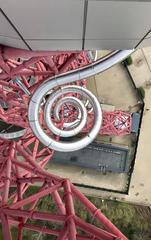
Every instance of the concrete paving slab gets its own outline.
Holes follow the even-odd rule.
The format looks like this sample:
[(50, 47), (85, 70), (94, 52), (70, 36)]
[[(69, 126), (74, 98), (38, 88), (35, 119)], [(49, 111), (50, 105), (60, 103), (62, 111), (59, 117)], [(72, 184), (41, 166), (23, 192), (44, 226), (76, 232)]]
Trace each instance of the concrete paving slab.
[(146, 82), (150, 81), (151, 77), (151, 48), (147, 48), (140, 50), (138, 50), (132, 55), (133, 63), (129, 68), (129, 69), (137, 87), (145, 86), (145, 100), (144, 98), (145, 105), (145, 109), (148, 109), (144, 113), (141, 126), (139, 139), (136, 156), (134, 169), (133, 172), (130, 184), (129, 192), (127, 195), (123, 194), (119, 194), (108, 192), (99, 191), (92, 189), (87, 190), (87, 189), (82, 188), (82, 190), (85, 194), (97, 196), (105, 198), (116, 199), (116, 200), (125, 201), (133, 203), (146, 205), (151, 207), (151, 87), (146, 86)]
[[(149, 62), (148, 59), (151, 59), (151, 54), (146, 52), (151, 52), (151, 48), (146, 48), (149, 50), (144, 49), (140, 49), (134, 52), (132, 56), (133, 62), (133, 64), (129, 66), (129, 69), (132, 75), (134, 81), (136, 85), (136, 87), (144, 86), (146, 82), (151, 81), (151, 77), (150, 72), (151, 74), (149, 67), (149, 63), (151, 67), (151, 60)], [(145, 53), (145, 55), (143, 54)], [(146, 55), (146, 57), (144, 56)], [(147, 53), (147, 56), (146, 54)]]
[(122, 64), (117, 64), (117, 65), (102, 73), (94, 77), (89, 79), (88, 84), (88, 89), (92, 89), (90, 90), (97, 96), (100, 103), (110, 104), (115, 106), (115, 109), (126, 111), (130, 111), (131, 107), (137, 104), (138, 99), (135, 93), (130, 79), (129, 78), (128, 74), (125, 70)]

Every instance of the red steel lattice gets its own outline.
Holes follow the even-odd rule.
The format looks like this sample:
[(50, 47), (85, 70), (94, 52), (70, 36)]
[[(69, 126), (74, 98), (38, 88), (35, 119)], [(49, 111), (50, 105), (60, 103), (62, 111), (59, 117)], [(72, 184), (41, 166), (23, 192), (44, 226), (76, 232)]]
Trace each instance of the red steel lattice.
[[(85, 52), (33, 52), (1, 46), (0, 51), (0, 101), (1, 105), (0, 112), (0, 119), (7, 123), (19, 126), (26, 129), (24, 135), (15, 141), (0, 139), (0, 198), (1, 205), (0, 214), (0, 219), (2, 226), (3, 236), (5, 240), (12, 240), (11, 227), (14, 226), (18, 231), (18, 240), (22, 240), (24, 235), (24, 230), (29, 230), (48, 235), (55, 236), (59, 240), (76, 240), (97, 239), (95, 240), (127, 239), (79, 190), (68, 180), (52, 174), (44, 170), (45, 165), (53, 157), (53, 150), (49, 149), (41, 144), (38, 139), (34, 136), (28, 124), (27, 115), (28, 104), (30, 96), (37, 88), (41, 83), (45, 81), (48, 77), (81, 67), (90, 62)], [(126, 130), (124, 134), (129, 132), (130, 126), (130, 119), (127, 126), (126, 121), (126, 113), (117, 112), (115, 113), (104, 113), (102, 133), (110, 134), (111, 130), (113, 134), (118, 134), (113, 127), (119, 130), (118, 135), (121, 135), (123, 130), (120, 123), (126, 124)], [(99, 227), (86, 222), (77, 215), (74, 204), (78, 200), (92, 216), (93, 221), (97, 220)], [(56, 207), (55, 214), (39, 208), (39, 200), (51, 195)], [(26, 193), (30, 187), (37, 184), (37, 192), (30, 196)], [(59, 227), (55, 230), (46, 226), (46, 222), (54, 223)], [(75, 83), (85, 86), (86, 80)], [(90, 125), (93, 117), (90, 112)], [(23, 85), (16, 81), (18, 77)]]
[[(112, 112), (104, 111), (103, 112), (103, 120), (101, 128), (99, 133), (100, 135), (117, 136), (123, 136), (131, 133), (132, 120), (131, 113), (122, 111), (121, 110), (117, 110)], [(89, 114), (89, 120), (87, 123), (87, 124), (83, 130), (83, 132), (88, 132), (92, 125), (93, 114)]]
[[(28, 153), (21, 141), (17, 142), (11, 141), (3, 141), (0, 146), (1, 154), (0, 168), (1, 178), (0, 184), (1, 192), (1, 205), (0, 218), (3, 228), (4, 239), (9, 240), (11, 239), (11, 235), (10, 226), (15, 226), (18, 230), (18, 239), (22, 239), (24, 229), (31, 230), (45, 234), (53, 235), (59, 237), (56, 239), (86, 239), (126, 239), (114, 225), (74, 186), (68, 179), (64, 179), (47, 172), (43, 168), (44, 164), (43, 161), (36, 161), (33, 156), (35, 152), (31, 153)], [(98, 228), (92, 224), (87, 223), (76, 214), (74, 206), (74, 201), (76, 201), (79, 200), (84, 206), (86, 211), (90, 212), (93, 218), (98, 220), (102, 228)], [(45, 209), (38, 209), (37, 206), (40, 200), (47, 195), (51, 195), (56, 205), (56, 213), (45, 212)], [(44, 227), (44, 228), (37, 224), (30, 223), (28, 220), (34, 220), (49, 221), (56, 224), (59, 223), (59, 230), (55, 230)], [(36, 193), (30, 196), (26, 197), (26, 192), (29, 186), (31, 186), (35, 184), (39, 186)], [(79, 228), (81, 232), (80, 234)]]

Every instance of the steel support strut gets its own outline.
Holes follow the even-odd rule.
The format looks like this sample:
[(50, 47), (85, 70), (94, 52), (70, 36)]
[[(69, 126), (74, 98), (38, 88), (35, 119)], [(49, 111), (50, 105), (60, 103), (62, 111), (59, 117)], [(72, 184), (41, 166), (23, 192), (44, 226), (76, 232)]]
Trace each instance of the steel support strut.
[[(0, 48), (0, 120), (6, 124), (0, 132), (0, 217), (0, 221), (2, 225), (3, 240), (12, 240), (12, 226), (18, 233), (18, 240), (23, 240), (25, 231), (32, 231), (37, 232), (38, 236), (46, 234), (51, 236), (55, 236), (57, 240), (86, 240), (90, 239), (97, 240), (113, 240), (118, 239), (125, 240), (127, 239), (100, 211), (67, 179), (54, 175), (44, 169), (49, 160), (53, 157), (54, 151), (46, 146), (42, 145), (39, 140), (33, 133), (30, 127), (27, 114), (30, 98), (41, 85), (46, 83), (49, 78), (55, 78), (69, 71), (78, 72), (80, 77), (80, 68), (90, 64), (94, 65), (89, 57), (88, 52), (34, 52), (2, 46)], [(86, 135), (93, 124), (94, 113), (91, 112), (91, 100), (86, 103), (85, 96), (81, 96), (80, 92), (67, 93), (68, 102), (63, 105), (56, 106), (56, 116), (52, 116), (52, 123), (64, 130), (78, 125), (80, 117), (82, 113), (83, 105), (87, 108), (88, 122), (82, 130)], [(121, 111), (111, 113), (103, 112), (103, 124), (100, 133), (105, 134), (122, 135), (130, 133), (131, 121), (130, 115)], [(96, 227), (93, 223), (88, 223), (83, 219), (78, 216), (75, 206), (77, 200), (85, 207), (85, 211), (90, 212), (95, 223), (95, 219), (100, 223), (100, 227)], [(57, 136), (48, 129), (43, 121), (44, 109), (48, 97), (53, 94), (50, 90), (41, 102), (41, 110), (39, 110), (39, 120), (46, 133), (49, 133), (58, 143), (61, 136)], [(42, 204), (48, 198), (48, 207), (53, 199), (55, 208), (55, 212), (46, 211)], [(80, 78), (80, 81), (74, 83), (78, 89), (83, 87), (86, 88), (86, 80)], [(29, 194), (33, 186), (37, 186), (34, 193)], [(75, 102), (79, 104), (77, 109)], [(74, 87), (72, 82), (70, 88)], [(58, 85), (57, 90), (61, 87)], [(67, 83), (64, 83), (65, 88)], [(79, 101), (82, 101), (81, 106)]]

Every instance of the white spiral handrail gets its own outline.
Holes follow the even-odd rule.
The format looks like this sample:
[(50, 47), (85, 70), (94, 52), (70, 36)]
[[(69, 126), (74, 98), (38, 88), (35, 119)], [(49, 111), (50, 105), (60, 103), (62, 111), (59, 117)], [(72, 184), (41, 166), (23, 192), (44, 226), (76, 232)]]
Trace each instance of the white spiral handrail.
[[(28, 111), (28, 116), (30, 125), (34, 133), (42, 143), (52, 149), (59, 151), (65, 152), (78, 150), (86, 146), (95, 139), (100, 129), (102, 120), (102, 112), (99, 103), (96, 98), (91, 92), (84, 88), (72, 86), (64, 87), (60, 87), (63, 85), (72, 83), (76, 81), (81, 80), (100, 73), (106, 70), (111, 67), (115, 64), (123, 60), (135, 50), (124, 50), (122, 51), (115, 52), (109, 57), (105, 57), (94, 62), (85, 67), (62, 74), (56, 76), (52, 78), (50, 78), (39, 87), (35, 92), (31, 98)], [(58, 141), (47, 135), (40, 124), (39, 115), (39, 111), (41, 111), (41, 107), (43, 99), (50, 91), (57, 88), (61, 89), (49, 95), (50, 96), (46, 103), (44, 113), (45, 111), (44, 117), (48, 127), (52, 132), (61, 136), (67, 137), (67, 132), (69, 131), (64, 131), (58, 130), (54, 124), (51, 120), (51, 112), (53, 103), (56, 99), (56, 96), (60, 96), (61, 90), (63, 95), (65, 90), (67, 94), (67, 89), (70, 90), (72, 89), (72, 92), (74, 92), (74, 88), (85, 95), (91, 104), (93, 108), (95, 118), (93, 127), (88, 135), (82, 139), (76, 141), (70, 142)], [(72, 100), (72, 105), (74, 101), (74, 104), (78, 105), (79, 113), (81, 112), (84, 117), (87, 115), (84, 112), (84, 107), (87, 107), (79, 103), (76, 99)], [(80, 120), (78, 127), (85, 122)], [(79, 132), (78, 129), (75, 133)], [(71, 131), (69, 135), (72, 136), (71, 132)], [(71, 101), (68, 97), (68, 101)]]

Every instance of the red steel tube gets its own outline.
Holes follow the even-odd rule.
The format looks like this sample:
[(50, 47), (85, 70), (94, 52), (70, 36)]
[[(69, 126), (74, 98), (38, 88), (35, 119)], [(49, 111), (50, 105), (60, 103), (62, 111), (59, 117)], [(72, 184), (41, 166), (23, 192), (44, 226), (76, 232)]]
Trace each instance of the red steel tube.
[(7, 216), (21, 217), (25, 218), (27, 217), (33, 219), (43, 220), (48, 221), (52, 221), (61, 223), (65, 221), (66, 220), (66, 216), (57, 214), (57, 215), (46, 212), (30, 211), (26, 210), (14, 209), (3, 208), (3, 213), (4, 211)]
[(85, 222), (81, 219), (79, 217), (75, 216), (74, 219), (75, 217), (75, 222), (79, 228), (88, 233), (95, 236), (99, 239), (108, 240), (116, 240), (117, 238), (118, 237), (105, 231), (99, 228), (98, 228), (95, 226)]
[(21, 200), (16, 203), (12, 204), (10, 208), (12, 209), (16, 209), (20, 207), (28, 204), (33, 202), (34, 201), (35, 201), (40, 198), (47, 195), (47, 194), (51, 193), (57, 189), (63, 184), (61, 183), (58, 184), (51, 187), (48, 187), (48, 188), (41, 191), (25, 199)]
[(9, 225), (7, 217), (4, 213), (1, 213), (0, 216), (3, 228), (2, 226), (2, 230), (3, 234), (5, 240), (12, 240), (11, 233), (10, 232)]
[[(57, 190), (56, 189), (53, 193), (52, 191), (52, 197), (54, 201), (55, 202), (59, 212), (64, 215), (66, 214), (66, 210), (63, 202)], [(53, 182), (52, 184), (51, 182), (50, 186), (54, 186)]]
[(69, 180), (65, 180), (63, 185), (64, 187), (64, 198), (66, 210), (67, 220), (68, 233), (67, 237), (68, 235), (69, 240), (76, 240), (76, 235), (77, 233), (75, 224), (74, 219), (74, 217), (75, 213), (73, 200), (71, 190), (70, 184)]
[(101, 211), (96, 208), (84, 195), (85, 194), (83, 194), (72, 184), (71, 183), (71, 188), (74, 195), (76, 197), (82, 202), (89, 212), (93, 215), (98, 219), (99, 219), (106, 229), (109, 230), (109, 231), (123, 240), (127, 240), (127, 239), (116, 227), (116, 226), (111, 223), (111, 221), (106, 218), (101, 212)]
[(61, 178), (55, 175), (47, 173), (47, 172), (40, 167), (37, 163), (33, 161), (32, 157), (25, 151), (21, 145), (17, 143), (16, 147), (19, 153), (21, 153), (21, 155), (25, 157), (26, 161), (30, 163), (32, 167), (33, 165), (34, 169), (35, 167), (38, 174), (39, 173), (44, 176), (46, 177), (53, 178), (55, 180), (61, 180)]
[(13, 142), (10, 146), (9, 152), (10, 150), (10, 155), (7, 160), (6, 171), (6, 176), (4, 189), (3, 194), (2, 201), (2, 205), (5, 205), (7, 203), (8, 199), (9, 190), (11, 178), (11, 162), (12, 158), (14, 158), (15, 151), (14, 147), (15, 149), (15, 143)]
[[(51, 235), (58, 236), (60, 235), (60, 231), (54, 230), (49, 229), (45, 227), (44, 228), (38, 227), (40, 226), (36, 226), (29, 224), (25, 224), (22, 226), (26, 229), (38, 232), (42, 232), (42, 233)], [(92, 240), (92, 238), (88, 237), (84, 237), (84, 236), (77, 235), (77, 240), (90, 240), (90, 239)], [(60, 240), (61, 238), (60, 239), (58, 238), (57, 240)], [(94, 240), (97, 238), (93, 238), (93, 239)]]

